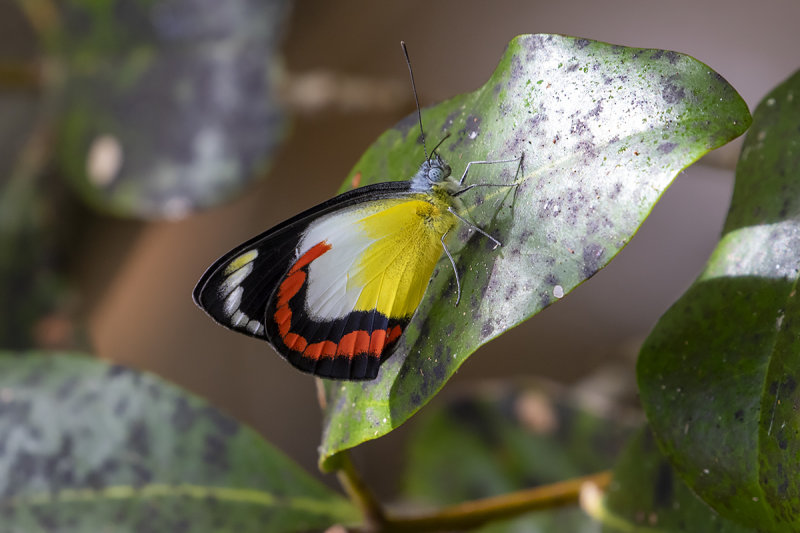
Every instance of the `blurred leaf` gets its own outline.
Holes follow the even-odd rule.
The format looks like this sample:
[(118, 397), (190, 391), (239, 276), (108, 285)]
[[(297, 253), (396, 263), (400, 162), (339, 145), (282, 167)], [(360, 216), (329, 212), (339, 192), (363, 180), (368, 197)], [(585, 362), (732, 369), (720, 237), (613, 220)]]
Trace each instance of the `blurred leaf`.
[(604, 522), (603, 531), (607, 533), (668, 533), (687, 532), (718, 533), (755, 533), (753, 530), (737, 525), (719, 516), (692, 493), (678, 476), (658, 448), (649, 428), (644, 428), (631, 442), (615, 469), (613, 479), (604, 501), (596, 511)]
[(112, 2), (68, 1), (62, 7), (64, 31), (59, 43), (67, 71), (64, 121), (61, 131), (60, 159), (70, 178), (86, 198), (99, 208), (121, 215), (145, 217), (176, 217), (226, 200), (264, 172), (283, 133), (283, 122), (275, 92), (276, 55), (288, 9), (288, 0), (233, 0), (222, 2), (203, 0), (117, 0)]
[[(556, 35), (519, 36), (510, 43), (494, 74), (482, 88), (423, 111), (427, 135), (436, 141), (448, 131), (454, 135), (440, 149), (458, 177), (468, 161), (516, 157), (525, 154), (524, 164), (516, 177), (517, 164), (481, 165), (471, 170), (467, 183), (518, 183), (518, 188), (478, 188), (461, 197), (475, 222), (505, 244), (496, 251), (485, 237), (468, 238), (470, 233), (464, 225), (450, 245), (456, 256), (462, 284), (462, 302), (456, 308), (454, 276), (446, 258), (434, 273), (428, 291), (393, 357), (384, 364), (377, 381), (366, 383), (326, 383), (327, 407), (320, 461), (324, 469), (332, 455), (393, 430), (425, 404), (478, 347), (545, 308), (606, 265), (631, 238), (675, 175), (703, 154), (741, 134), (751, 121), (745, 103), (727, 82), (701, 62), (675, 52), (635, 49)], [(413, 115), (382, 135), (357, 163), (345, 185), (409, 178), (423, 159), (416, 120)]]
[[(405, 477), (405, 492), (407, 499), (430, 505), (445, 505), (498, 495), (592, 473), (610, 468), (633, 427), (619, 420), (612, 421), (587, 412), (564, 398), (552, 398), (536, 388), (526, 387), (483, 392), (456, 400), (442, 409), (425, 412), (411, 437)], [(597, 531), (599, 526), (577, 507), (532, 513), (517, 519), (485, 526), (479, 531), (492, 532), (524, 531), (529, 532), (569, 531), (574, 533)]]
[(15, 358), (0, 352), (0, 521), (3, 531), (103, 531), (112, 526), (114, 531), (300, 531), (322, 529), (334, 523), (358, 520), (357, 511), (345, 500), (320, 484), (252, 431), (202, 401), (155, 377), (88, 358), (63, 355), (28, 354), (27, 358)]
[(797, 531), (800, 527), (800, 418), (796, 415), (800, 399), (800, 303), (796, 294), (800, 265), (800, 70), (766, 97), (755, 112), (753, 125), (745, 140), (737, 170), (731, 208), (719, 243), (700, 277), (660, 320), (641, 351), (638, 370), (642, 399), (656, 437), (686, 483), (721, 514), (764, 531)]

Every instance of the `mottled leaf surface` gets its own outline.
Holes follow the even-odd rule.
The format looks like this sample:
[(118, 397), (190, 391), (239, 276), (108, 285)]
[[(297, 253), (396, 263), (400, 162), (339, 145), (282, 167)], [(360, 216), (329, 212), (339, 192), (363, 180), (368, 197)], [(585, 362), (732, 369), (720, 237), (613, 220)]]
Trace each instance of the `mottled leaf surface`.
[[(552, 395), (537, 387), (509, 387), (478, 391), (473, 395), (459, 397), (442, 408), (424, 412), (411, 436), (403, 490), (407, 500), (427, 506), (455, 504), (474, 499), (495, 496), (593, 473), (610, 468), (632, 430), (632, 425), (621, 420), (612, 421), (587, 411), (565, 396)], [(479, 530), (486, 533), (524, 531), (532, 533), (558, 531), (587, 533), (599, 531), (597, 523), (576, 507), (530, 513), (515, 519), (486, 525)]]
[(303, 531), (324, 529), (331, 524), (357, 520), (357, 513), (347, 501), (324, 487), (252, 431), (202, 401), (154, 377), (92, 359), (70, 355), (28, 354), (24, 359), (0, 352), (0, 527), (4, 532), (57, 531), (193, 531)]
[(720, 513), (768, 531), (797, 531), (800, 527), (800, 388), (800, 304), (797, 293), (800, 259), (800, 71), (769, 94), (758, 106), (738, 163), (732, 203), (721, 239), (702, 274), (658, 323), (641, 351), (638, 370), (642, 399), (657, 438), (687, 484)]
[(93, 205), (120, 215), (146, 217), (177, 217), (196, 209), (210, 206), (230, 198), (264, 171), (282, 134), (282, 114), (276, 101), (275, 58), (288, 9), (286, 0), (236, 0), (221, 2), (210, 0), (118, 0), (110, 3), (73, 0), (62, 4), (64, 32), (56, 42), (66, 67), (64, 113), (60, 143), (60, 159), (71, 180)]
[(719, 533), (753, 533), (757, 531), (736, 524), (721, 517), (700, 500), (684, 483), (661, 452), (649, 428), (644, 428), (632, 441), (615, 468), (613, 479), (603, 501), (587, 502), (591, 513), (603, 521), (603, 533), (679, 533), (686, 532)]
[[(440, 261), (427, 292), (397, 351), (383, 366), (377, 381), (366, 383), (328, 383), (326, 416), (321, 455), (322, 465), (337, 452), (392, 431), (428, 401), (476, 348), (551, 304), (606, 265), (631, 238), (667, 186), (681, 170), (708, 151), (740, 135), (751, 121), (745, 104), (729, 84), (707, 66), (687, 56), (661, 50), (644, 50), (555, 35), (533, 35), (514, 38), (488, 82), (476, 91), (456, 97), (422, 113), (427, 135), (434, 142), (451, 133), (440, 150), (459, 177), (469, 161), (524, 156), (524, 162), (473, 166), (466, 183), (518, 183), (517, 188), (478, 188), (461, 196), (473, 221), (505, 244), (498, 249), (463, 226), (448, 243), (456, 258), (462, 285), (462, 301), (456, 308), (454, 275), (447, 259)], [(344, 186), (411, 177), (424, 157), (414, 114), (381, 136), (356, 165)], [(535, 350), (518, 356), (537, 357)]]

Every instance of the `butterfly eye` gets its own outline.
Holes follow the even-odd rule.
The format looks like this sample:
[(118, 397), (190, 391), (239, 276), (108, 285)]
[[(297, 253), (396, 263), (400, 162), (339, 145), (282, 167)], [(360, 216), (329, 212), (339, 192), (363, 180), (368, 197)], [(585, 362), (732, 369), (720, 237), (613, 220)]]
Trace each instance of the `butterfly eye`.
[(441, 168), (434, 166), (429, 170), (428, 177), (431, 182), (436, 182), (441, 181), (443, 176), (443, 172)]

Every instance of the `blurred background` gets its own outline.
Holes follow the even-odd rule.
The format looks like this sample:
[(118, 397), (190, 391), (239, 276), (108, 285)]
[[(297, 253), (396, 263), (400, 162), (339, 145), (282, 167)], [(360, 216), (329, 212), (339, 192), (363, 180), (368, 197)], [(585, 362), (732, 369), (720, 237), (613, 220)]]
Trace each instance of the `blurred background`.
[[(699, 59), (724, 76), (753, 108), (767, 92), (797, 69), (800, 4), (793, 0), (752, 2), (731, 0), (652, 2), (637, 0), (543, 2), (466, 0), (385, 2), (304, 0), (294, 3), (243, 1), (258, 17), (205, 20), (204, 33), (192, 35), (173, 13), (165, 13), (173, 54), (178, 57), (193, 38), (219, 54), (237, 52), (214, 44), (239, 34), (219, 21), (255, 21), (241, 32), (271, 31), (256, 50), (242, 60), (250, 72), (243, 95), (237, 117), (222, 129), (246, 141), (246, 168), (253, 183), (216, 184), (220, 196), (231, 198), (212, 208), (210, 199), (201, 196), (197, 213), (185, 198), (138, 195), (135, 188), (114, 199), (113, 214), (94, 211), (75, 202), (78, 195), (98, 206), (105, 199), (95, 191), (118, 167), (120, 155), (113, 138), (63, 141), (64, 131), (41, 125), (56, 104), (42, 81), (65, 75), (41, 58), (64, 51), (74, 67), (92, 63), (81, 38), (47, 40), (48, 3), (1, 0), (0, 7), (0, 167), (5, 175), (5, 208), (10, 208), (8, 182), (33, 168), (43, 176), (36, 189), (45, 197), (48, 225), (40, 225), (4, 255), (48, 244), (58, 228), (58, 253), (32, 254), (57, 267), (59, 299), (32, 330), (37, 346), (87, 346), (100, 357), (156, 373), (196, 393), (251, 426), (310, 471), (315, 472), (321, 420), (313, 378), (294, 371), (266, 345), (216, 326), (191, 302), (191, 290), (208, 264), (232, 247), (301, 210), (331, 197), (360, 155), (378, 135), (415, 109), (399, 41), (407, 41), (423, 107), (481, 86), (490, 75), (510, 38), (522, 33), (561, 33), (630, 46), (676, 50)], [(740, 143), (735, 142), (710, 155), (680, 175), (629, 246), (609, 266), (556, 305), (476, 352), (445, 389), (445, 396), (487, 380), (533, 375), (568, 384), (591, 381), (607, 394), (635, 396), (634, 367), (637, 348), (660, 315), (692, 283), (715, 244), (727, 210)], [(392, 496), (408, 428), (357, 449), (355, 459), (381, 495)], [(89, 109), (135, 74), (135, 59), (110, 70), (102, 92), (82, 79), (69, 79), (66, 99)], [(167, 115), (139, 140), (137, 158), (158, 146), (180, 145), (180, 133)], [(211, 172), (202, 161), (179, 170), (163, 165), (151, 175), (178, 183), (181, 174)], [(159, 84), (151, 82), (127, 118), (150, 116)], [(89, 166), (90, 180), (68, 191), (60, 184), (64, 175)], [(93, 34), (91, 24), (79, 12), (68, 18), (80, 36)], [(34, 267), (17, 274), (23, 284), (36, 276), (53, 275), (47, 268)], [(12, 321), (8, 302), (24, 297), (7, 289), (0, 321)], [(66, 135), (78, 131), (93, 118), (68, 117)], [(215, 71), (184, 90), (200, 92), (220, 72)], [(143, 22), (124, 10), (115, 14), (117, 21)], [(267, 74), (274, 75), (274, 85), (260, 85)], [(163, 182), (151, 190), (172, 192)], [(41, 155), (48, 145), (57, 158)], [(145, 197), (144, 205), (129, 199)]]

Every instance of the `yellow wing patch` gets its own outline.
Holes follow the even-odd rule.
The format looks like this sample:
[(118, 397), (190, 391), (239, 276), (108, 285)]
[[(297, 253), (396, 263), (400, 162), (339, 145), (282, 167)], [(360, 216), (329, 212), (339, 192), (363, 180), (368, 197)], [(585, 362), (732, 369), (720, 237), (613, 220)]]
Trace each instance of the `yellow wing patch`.
[(435, 266), (442, 254), (441, 237), (458, 222), (456, 217), (448, 211), (449, 204), (433, 195), (421, 195), (417, 198), (386, 202), (387, 207), (360, 220), (361, 232), (375, 241), (361, 254), (350, 273), (348, 286), (361, 286), (362, 290), (355, 307), (358, 312), (374, 309), (389, 317), (403, 317), (412, 315), (423, 297)]

